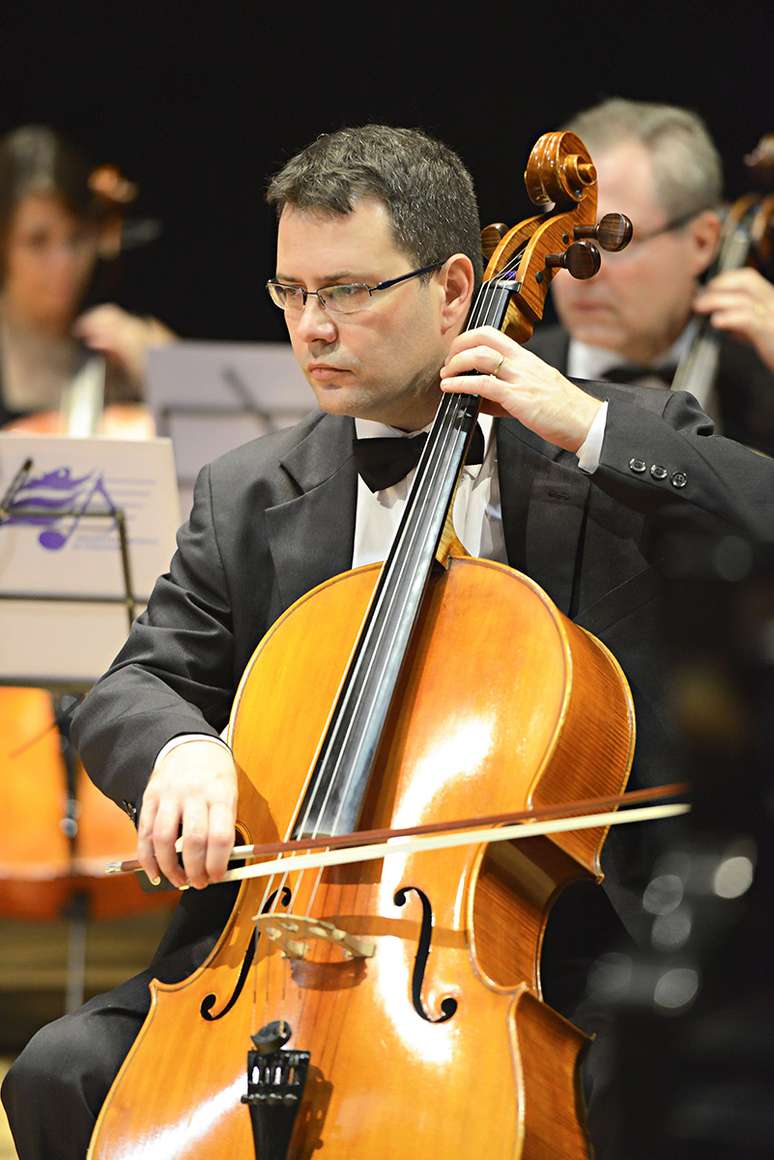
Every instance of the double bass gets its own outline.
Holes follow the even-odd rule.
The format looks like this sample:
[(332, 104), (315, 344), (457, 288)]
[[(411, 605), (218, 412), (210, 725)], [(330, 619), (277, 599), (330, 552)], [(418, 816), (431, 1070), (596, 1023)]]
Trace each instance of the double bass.
[[(543, 1002), (540, 981), (540, 946), (552, 900), (566, 883), (584, 875), (598, 881), (604, 828), (599, 827), (520, 841), (466, 844), (431, 854), (402, 851), (312, 872), (279, 865), (268, 878), (246, 877), (221, 937), (202, 966), (180, 984), (152, 983), (149, 1014), (103, 1105), (87, 1155), (97, 1158), (311, 1157), (318, 1151), (335, 1159), (427, 1155), (582, 1159), (589, 1155), (576, 1068), (584, 1035)], [(448, 515), (479, 410), (478, 397), (448, 395), (442, 400), (386, 563), (361, 567), (328, 580), (290, 606), (260, 642), (239, 685), (228, 731), (239, 775), (238, 832), (243, 843), (335, 842), (354, 831), (445, 824), (489, 810), (538, 809), (596, 794), (616, 796), (626, 783), (634, 746), (634, 712), (626, 680), (606, 646), (563, 616), (534, 582), (504, 565), (466, 555)], [(580, 277), (593, 275), (602, 260), (592, 238), (611, 249), (626, 245), (632, 226), (618, 214), (596, 223), (596, 170), (582, 142), (572, 133), (549, 133), (537, 141), (524, 176), (533, 203), (547, 209), (510, 229), (498, 225), (484, 232), (489, 262), (468, 326), (489, 323), (525, 340), (540, 317), (553, 271), (561, 266)]]

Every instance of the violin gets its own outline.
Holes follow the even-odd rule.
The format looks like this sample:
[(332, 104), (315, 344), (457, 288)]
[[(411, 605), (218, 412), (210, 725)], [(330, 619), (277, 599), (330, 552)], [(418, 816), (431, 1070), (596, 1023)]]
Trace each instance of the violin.
[[(133, 850), (137, 839), (132, 821), (96, 788), (62, 738), (58, 717), (62, 711), (57, 698), (44, 689), (0, 685), (0, 769), (3, 777), (4, 805), (0, 820), (0, 914), (16, 919), (47, 921), (74, 914), (96, 920), (170, 908), (175, 898), (168, 893), (145, 893), (137, 883), (106, 880), (104, 873), (105, 857)], [(152, 418), (146, 408), (131, 403), (103, 407), (103, 392), (87, 382), (77, 423), (74, 397), (69, 408), (31, 414), (3, 426), (3, 433), (76, 435), (104, 434), (127, 438), (146, 438), (154, 435)], [(99, 254), (105, 258), (115, 258), (125, 210), (138, 192), (114, 167), (103, 167), (93, 173), (90, 184), (99, 202)], [(82, 1003), (83, 994), (72, 994), (72, 1007)]]
[[(520, 842), (479, 840), (428, 852), (402, 848), (311, 870), (281, 859), (262, 877), (245, 878), (222, 935), (201, 968), (179, 984), (152, 983), (150, 1013), (103, 1105), (87, 1155), (93, 1160), (124, 1156), (302, 1158), (321, 1150), (335, 1160), (423, 1155), (584, 1158), (589, 1156), (576, 1064), (586, 1037), (542, 1001), (539, 951), (552, 901), (563, 885), (581, 876), (601, 881), (600, 854), (607, 826), (599, 819), (589, 828), (529, 836)], [(477, 817), (482, 799), (494, 815), (547, 809), (568, 800), (619, 796), (628, 777), (634, 746), (634, 704), (619, 665), (603, 645), (560, 613), (535, 582), (504, 565), (469, 556), (457, 539), (448, 513), (480, 407), (477, 396), (448, 394), (442, 401), (421, 457), (401, 525), (384, 564), (362, 566), (326, 581), (292, 605), (261, 640), (239, 684), (228, 730), (239, 776), (239, 839), (263, 850), (243, 853), (252, 871), (268, 853), (315, 839), (332, 846), (355, 831), (402, 832)], [(539, 319), (556, 268), (587, 278), (601, 266), (599, 247), (623, 248), (632, 226), (621, 214), (596, 222), (596, 172), (581, 139), (567, 132), (541, 136), (530, 156), (524, 180), (539, 213), (513, 227), (488, 226), (481, 241), (490, 260), (468, 326), (486, 322), (526, 341)], [(464, 658), (465, 691), (461, 700), (455, 656)]]
[[(723, 272), (751, 265), (764, 270), (771, 259), (774, 242), (774, 133), (763, 136), (754, 150), (745, 157), (745, 165), (752, 183), (762, 190), (744, 195), (731, 205), (725, 212), (717, 255), (707, 274), (708, 281)], [(686, 390), (707, 399), (715, 379), (718, 367), (720, 337), (707, 316), (699, 321), (692, 343), (679, 362), (672, 384), (672, 390)]]
[[(3, 424), (2, 432), (87, 436), (100, 434), (118, 438), (145, 439), (155, 436), (155, 423), (149, 408), (142, 402), (105, 403), (105, 394), (108, 365), (103, 357), (93, 352), (86, 364), (62, 390), (59, 408), (25, 414)], [(139, 193), (137, 185), (130, 182), (115, 165), (100, 165), (89, 174), (88, 185), (93, 198), (97, 257), (104, 265), (103, 269), (115, 268), (126, 244), (126, 214)], [(144, 236), (139, 232), (143, 242), (156, 236), (145, 228), (156, 224), (143, 221)]]

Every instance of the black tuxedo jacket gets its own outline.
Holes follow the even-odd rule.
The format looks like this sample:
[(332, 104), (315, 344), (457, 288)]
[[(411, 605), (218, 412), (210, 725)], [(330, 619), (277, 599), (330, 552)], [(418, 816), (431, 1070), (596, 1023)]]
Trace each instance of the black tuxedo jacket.
[[(719, 334), (719, 358), (715, 385), (719, 412), (716, 418), (725, 436), (774, 456), (774, 374), (761, 361), (751, 346), (735, 340), (724, 334)], [(570, 336), (561, 325), (541, 327), (526, 346), (543, 360), (566, 374)]]
[[(282, 611), (312, 587), (351, 566), (357, 479), (352, 457), (353, 420), (316, 413), (293, 428), (271, 434), (232, 451), (201, 471), (190, 520), (178, 533), (178, 549), (168, 574), (161, 577), (121, 653), (75, 713), (71, 734), (94, 781), (117, 802), (139, 803), (157, 752), (171, 737), (190, 732), (218, 733), (225, 725), (238, 681), (258, 641)], [(651, 748), (650, 730), (658, 736), (664, 678), (658, 653), (658, 532), (666, 526), (728, 527), (753, 537), (773, 537), (774, 464), (729, 440), (711, 435), (712, 426), (690, 395), (600, 384), (583, 384), (592, 393), (610, 400), (600, 466), (592, 476), (579, 470), (575, 456), (545, 442), (513, 419), (496, 423), (504, 531), (509, 563), (541, 584), (561, 610), (601, 638), (617, 656), (632, 685), (638, 708), (640, 747)], [(662, 773), (650, 770), (640, 754), (640, 779), (659, 780)]]
[[(351, 566), (357, 479), (352, 456), (354, 425), (352, 419), (315, 414), (291, 429), (270, 434), (223, 456), (200, 473), (190, 520), (178, 533), (178, 550), (116, 660), (78, 708), (71, 732), (90, 776), (115, 802), (139, 806), (157, 752), (173, 736), (191, 732), (217, 733), (225, 726), (238, 681), (257, 643), (279, 614), (312, 587)], [(712, 433), (712, 425), (689, 395), (586, 383), (589, 392), (610, 400), (600, 466), (592, 476), (580, 471), (576, 457), (548, 444), (513, 419), (496, 423), (503, 522), (509, 562), (539, 583), (563, 611), (601, 638), (618, 658), (632, 686), (637, 712), (637, 779), (658, 784), (675, 778), (663, 701), (665, 674), (660, 638), (658, 530), (670, 526), (728, 528), (752, 537), (773, 535), (774, 463)], [(202, 933), (214, 904), (204, 899), (226, 889), (219, 886), (201, 894), (186, 892), (180, 910), (188, 916), (164, 944), (167, 949)]]

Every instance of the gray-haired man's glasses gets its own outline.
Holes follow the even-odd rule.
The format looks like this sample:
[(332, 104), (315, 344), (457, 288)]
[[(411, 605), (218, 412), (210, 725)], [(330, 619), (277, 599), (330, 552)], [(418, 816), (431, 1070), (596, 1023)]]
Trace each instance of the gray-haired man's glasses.
[(341, 284), (321, 288), (316, 291), (309, 291), (298, 285), (287, 284), (274, 280), (267, 281), (266, 288), (273, 303), (280, 309), (290, 314), (301, 314), (309, 297), (316, 297), (321, 307), (329, 312), (347, 314), (362, 310), (368, 307), (374, 293), (388, 289), (409, 279), (429, 273), (440, 268), (445, 263), (437, 262), (411, 271), (398, 277), (380, 282), (373, 286), (363, 283)]

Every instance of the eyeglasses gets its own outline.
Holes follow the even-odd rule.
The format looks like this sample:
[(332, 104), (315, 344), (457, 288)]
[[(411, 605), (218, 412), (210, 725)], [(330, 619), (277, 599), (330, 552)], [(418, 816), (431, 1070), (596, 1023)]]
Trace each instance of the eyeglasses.
[(642, 243), (650, 240), (656, 237), (676, 230), (686, 225), (700, 214), (707, 211), (708, 206), (703, 209), (695, 210), (685, 213), (667, 221), (662, 225), (644, 233), (638, 233), (635, 226), (634, 235), (632, 241)]
[(658, 237), (679, 230), (701, 214), (715, 207), (708, 206), (701, 209), (693, 210), (670, 219), (662, 225), (645, 232), (639, 232), (635, 226), (633, 238), (629, 246), (619, 252), (605, 254), (606, 262), (611, 256), (615, 259), (628, 255), (630, 251), (635, 252), (638, 246)]
[(341, 284), (322, 288), (317, 291), (309, 291), (298, 285), (286, 284), (273, 280), (267, 281), (266, 287), (272, 302), (280, 309), (290, 314), (300, 314), (304, 308), (309, 297), (316, 297), (321, 307), (328, 312), (346, 314), (353, 313), (367, 308), (374, 293), (388, 289), (409, 279), (423, 275), (440, 268), (445, 263), (441, 261), (411, 271), (398, 277), (380, 282), (373, 286), (363, 283)]
[(620, 251), (606, 253), (604, 257), (605, 263), (622, 264), (635, 259), (640, 251), (640, 247), (654, 239), (681, 229), (701, 214), (714, 207), (703, 207), (705, 208), (690, 211), (668, 220), (662, 225), (644, 232), (639, 232), (635, 224), (633, 237), (629, 245)]

